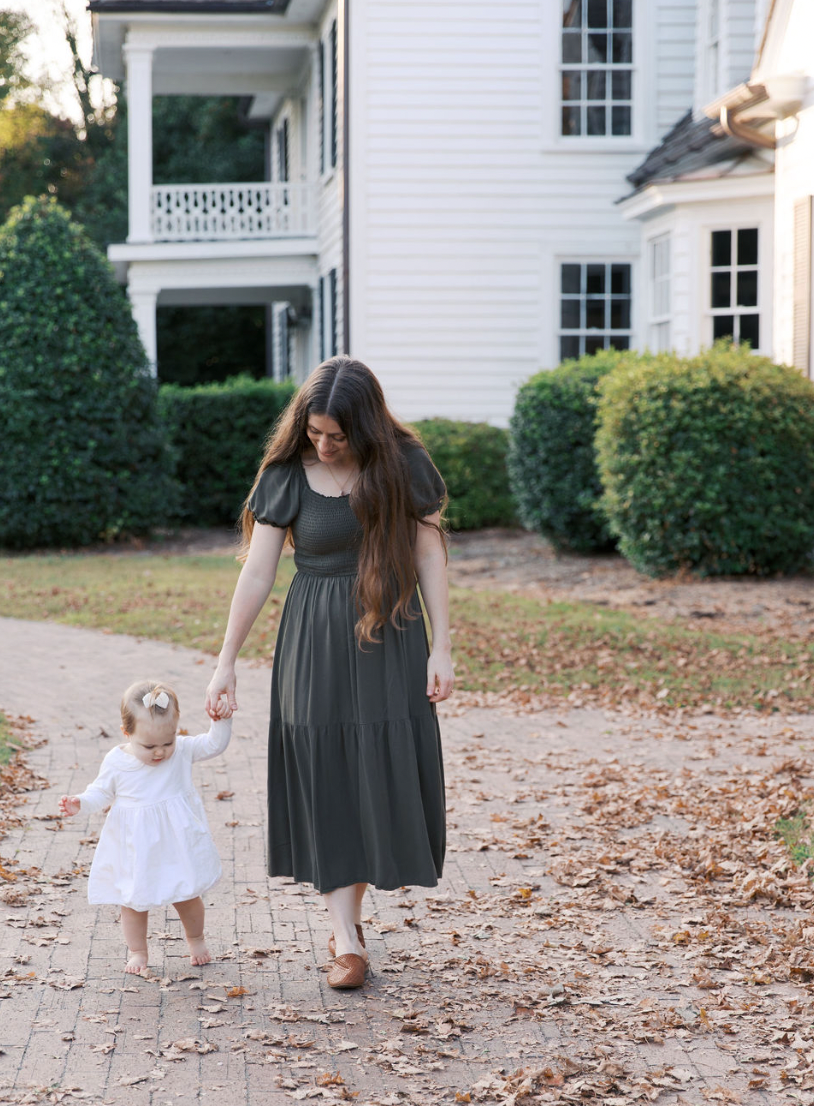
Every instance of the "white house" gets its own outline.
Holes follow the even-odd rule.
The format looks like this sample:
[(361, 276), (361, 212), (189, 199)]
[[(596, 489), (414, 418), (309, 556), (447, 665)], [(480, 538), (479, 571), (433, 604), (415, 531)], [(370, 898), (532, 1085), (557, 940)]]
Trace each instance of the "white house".
[[(345, 350), (371, 364), (401, 418), (443, 416), (506, 423), (517, 384), (538, 369), (601, 346), (695, 349), (726, 333), (809, 370), (810, 343), (801, 344), (803, 310), (810, 330), (810, 206), (814, 120), (807, 117), (814, 64), (806, 53), (814, 27), (810, 0), (336, 0), (91, 0), (98, 67), (127, 86), (130, 124), (129, 239), (109, 250), (127, 285), (146, 347), (154, 359), (156, 304), (258, 302), (269, 304), (276, 344), (275, 372), (300, 378), (325, 355)], [(249, 116), (269, 126), (268, 180), (251, 185), (152, 186), (151, 96), (176, 93), (244, 95)]]

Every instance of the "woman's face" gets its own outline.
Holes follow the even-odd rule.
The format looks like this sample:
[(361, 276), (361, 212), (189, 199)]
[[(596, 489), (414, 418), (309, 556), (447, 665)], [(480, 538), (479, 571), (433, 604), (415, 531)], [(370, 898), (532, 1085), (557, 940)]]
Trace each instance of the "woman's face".
[(336, 421), (326, 416), (313, 414), (308, 416), (307, 433), (320, 461), (330, 465), (337, 465), (341, 468), (353, 460), (348, 440)]

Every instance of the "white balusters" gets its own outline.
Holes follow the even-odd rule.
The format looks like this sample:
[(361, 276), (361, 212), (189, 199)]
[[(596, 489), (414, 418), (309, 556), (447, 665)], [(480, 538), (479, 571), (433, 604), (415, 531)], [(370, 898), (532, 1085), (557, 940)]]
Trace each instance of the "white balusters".
[(309, 235), (314, 233), (313, 216), (313, 187), (304, 183), (255, 183), (202, 184), (153, 186), (151, 190), (151, 227), (154, 241), (173, 241), (263, 239)]

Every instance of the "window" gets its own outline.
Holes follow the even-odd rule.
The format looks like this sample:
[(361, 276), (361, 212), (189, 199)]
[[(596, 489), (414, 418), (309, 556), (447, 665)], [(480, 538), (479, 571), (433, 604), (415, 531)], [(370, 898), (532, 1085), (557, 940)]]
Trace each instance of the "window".
[(650, 348), (657, 352), (670, 349), (671, 279), (671, 242), (669, 234), (664, 234), (651, 240), (649, 244), (651, 304)]
[(287, 117), (282, 122), (276, 133), (277, 161), (277, 180), (280, 182), (287, 182), (290, 180), (289, 129), (289, 122)]
[(579, 357), (604, 348), (629, 349), (631, 334), (631, 265), (623, 263), (562, 263), (561, 268), (560, 326), (560, 360)]
[(320, 278), (319, 291), (320, 360), (335, 356), (338, 352), (337, 311), (337, 269), (332, 269), (328, 275)]
[(337, 23), (334, 19), (327, 39), (320, 44), (319, 59), (320, 162), (320, 168), (323, 173), (337, 165), (338, 51)]
[(760, 344), (760, 328), (758, 272), (758, 228), (742, 228), (735, 230), (716, 230), (711, 233), (710, 256), (710, 304), (712, 319), (712, 339), (732, 337), (735, 342), (749, 342), (753, 349), (758, 349)]
[(632, 132), (632, 107), (633, 87), (632, 0), (563, 0), (563, 24), (561, 36), (561, 95), (562, 101), (561, 134), (565, 136), (629, 136)]

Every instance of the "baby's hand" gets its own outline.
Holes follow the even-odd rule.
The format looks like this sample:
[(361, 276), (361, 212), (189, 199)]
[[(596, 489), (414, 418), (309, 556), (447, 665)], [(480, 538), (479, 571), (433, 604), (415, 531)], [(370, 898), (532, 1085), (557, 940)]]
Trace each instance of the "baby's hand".
[(208, 712), (213, 720), (217, 720), (230, 718), (234, 712), (230, 706), (227, 698), (224, 696), (218, 700)]
[(73, 816), (80, 812), (81, 802), (76, 796), (62, 796), (59, 801), (59, 809), (62, 814), (68, 816)]

